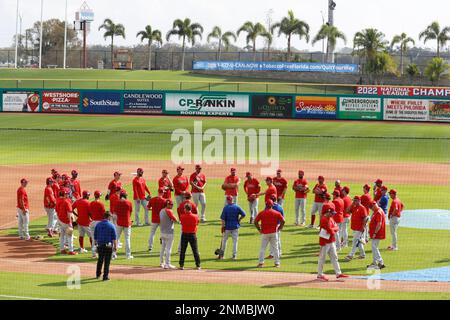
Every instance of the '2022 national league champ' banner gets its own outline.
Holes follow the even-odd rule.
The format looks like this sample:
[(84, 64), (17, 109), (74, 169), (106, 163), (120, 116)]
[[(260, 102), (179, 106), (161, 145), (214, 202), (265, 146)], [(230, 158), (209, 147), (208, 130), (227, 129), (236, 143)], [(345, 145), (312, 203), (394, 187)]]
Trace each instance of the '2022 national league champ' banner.
[(82, 112), (85, 113), (111, 114), (119, 114), (121, 111), (121, 93), (117, 92), (97, 91), (87, 91), (83, 93), (82, 106)]
[(450, 98), (450, 88), (432, 87), (413, 87), (391, 86), (357, 86), (356, 89), (356, 94), (363, 95), (391, 96), (417, 97), (446, 97)]
[(330, 63), (292, 62), (259, 62), (237, 61), (194, 61), (193, 66), (193, 70), (227, 71), (272, 71), (295, 72), (316, 72), (339, 73), (359, 73), (359, 67), (355, 64), (336, 64)]
[(149, 114), (162, 114), (163, 110), (164, 94), (160, 92), (125, 92), (123, 95), (124, 108), (123, 113)]
[(293, 96), (277, 95), (252, 95), (252, 116), (258, 117), (275, 118), (292, 118)]
[(295, 114), (295, 118), (304, 119), (336, 119), (337, 111), (337, 97), (328, 97), (306, 96), (297, 96), (296, 99)]
[(339, 104), (338, 119), (353, 120), (381, 120), (383, 119), (381, 111), (381, 98), (368, 98), (344, 97), (340, 97), (339, 100)]
[(247, 95), (216, 93), (167, 93), (166, 95), (165, 112), (169, 114), (194, 115), (215, 116), (248, 116), (250, 111), (249, 104), (249, 96)]
[(80, 92), (64, 91), (42, 91), (42, 112), (49, 113), (79, 112), (80, 98)]
[(4, 91), (2, 100), (3, 106), (3, 111), (10, 112), (39, 112), (39, 105), (40, 99), (39, 92), (33, 92), (25, 91), (27, 92), (9, 91)]

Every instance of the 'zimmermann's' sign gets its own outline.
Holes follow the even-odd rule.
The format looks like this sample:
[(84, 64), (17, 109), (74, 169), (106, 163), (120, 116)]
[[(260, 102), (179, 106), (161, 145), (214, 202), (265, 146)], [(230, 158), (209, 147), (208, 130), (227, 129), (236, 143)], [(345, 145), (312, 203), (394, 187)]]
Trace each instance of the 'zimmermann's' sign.
[(357, 86), (356, 89), (356, 94), (365, 95), (389, 96), (422, 97), (450, 97), (450, 88), (446, 87), (412, 87), (390, 86)]

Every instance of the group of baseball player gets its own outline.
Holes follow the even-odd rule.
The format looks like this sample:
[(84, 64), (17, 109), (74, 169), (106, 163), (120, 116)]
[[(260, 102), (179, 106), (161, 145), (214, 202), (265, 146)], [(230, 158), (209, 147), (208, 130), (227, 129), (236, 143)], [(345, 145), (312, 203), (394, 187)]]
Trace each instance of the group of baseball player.
[[(396, 190), (387, 188), (380, 179), (376, 179), (371, 196), (372, 187), (367, 184), (363, 186), (363, 194), (350, 197), (350, 189), (337, 180), (332, 191), (328, 189), (323, 176), (319, 176), (316, 185), (310, 190), (304, 171), (300, 170), (297, 179), (293, 182), (292, 189), (295, 194), (295, 226), (319, 229), (319, 241), (320, 247), (317, 279), (324, 281), (329, 281), (322, 271), (328, 254), (338, 279), (348, 277), (341, 272), (337, 253), (348, 244), (348, 224), (353, 232), (351, 252), (345, 258), (346, 262), (353, 259), (358, 250), (360, 260), (366, 257), (364, 246), (371, 238), (373, 259), (368, 268), (385, 268), (379, 249), (380, 241), (385, 239), (386, 215), (389, 220), (392, 240), (389, 250), (397, 250), (397, 232), (403, 207)], [(121, 172), (115, 172), (113, 180), (109, 184), (105, 198), (109, 203), (109, 212), (101, 200), (102, 193), (96, 190), (92, 202), (90, 191), (82, 191), (77, 170), (72, 170), (71, 177), (52, 169), (51, 177), (47, 178), (44, 193), (44, 207), (48, 217), (46, 231), (49, 237), (59, 235), (61, 254), (74, 255), (87, 252), (83, 238), (88, 237), (91, 244), (93, 258), (97, 257), (95, 231), (96, 225), (108, 216), (115, 227), (117, 239), (124, 235), (126, 259), (133, 259), (131, 251), (131, 238), (133, 205), (122, 185)], [(144, 225), (151, 226), (147, 250), (152, 251), (157, 229), (160, 228), (160, 267), (167, 269), (176, 269), (171, 263), (171, 253), (174, 240), (174, 223), (181, 223), (181, 236), (178, 248), (180, 270), (184, 268), (185, 254), (189, 244), (192, 249), (197, 269), (202, 269), (196, 234), (199, 222), (206, 222), (206, 199), (205, 192), (207, 181), (200, 165), (196, 165), (193, 173), (187, 178), (181, 165), (177, 167), (177, 175), (171, 180), (168, 170), (162, 170), (161, 177), (158, 181), (158, 194), (153, 198), (144, 177), (144, 169), (138, 168), (132, 182), (134, 206), (134, 226), (141, 226), (140, 213), (141, 205), (144, 210)], [(258, 267), (263, 267), (266, 259), (273, 259), (275, 267), (279, 267), (282, 253), (281, 232), (285, 224), (285, 213), (283, 209), (288, 183), (279, 168), (275, 176), (264, 179), (267, 186), (263, 187), (250, 171), (245, 174), (244, 190), (247, 198), (250, 221), (261, 234), (261, 242)], [(247, 215), (238, 204), (238, 195), (240, 183), (236, 168), (232, 168), (221, 186), (225, 194), (224, 207), (220, 216), (222, 236), (220, 247), (216, 252), (218, 259), (224, 259), (229, 236), (233, 240), (232, 259), (237, 259), (239, 230), (241, 222)], [(17, 192), (18, 227), (20, 239), (29, 240), (29, 203), (26, 189), (28, 182), (24, 177)], [(311, 191), (314, 197), (311, 213), (311, 223), (306, 227), (306, 204), (308, 195)], [(80, 251), (74, 251), (73, 229), (76, 225), (78, 229)], [(122, 246), (119, 240), (114, 242), (113, 259), (117, 257), (116, 253)], [(264, 210), (258, 211), (259, 199), (264, 195)], [(172, 193), (174, 193), (177, 209), (177, 216), (173, 211)], [(268, 244), (271, 253), (265, 258)], [(388, 210), (389, 196), (392, 200)], [(319, 215), (317, 227), (315, 217)]]

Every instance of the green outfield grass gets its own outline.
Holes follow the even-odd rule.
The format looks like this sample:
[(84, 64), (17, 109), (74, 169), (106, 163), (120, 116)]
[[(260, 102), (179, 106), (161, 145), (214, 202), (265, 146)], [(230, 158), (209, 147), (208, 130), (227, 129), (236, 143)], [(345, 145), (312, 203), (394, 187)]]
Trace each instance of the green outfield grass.
[[(172, 131), (182, 127), (193, 133), (194, 118), (164, 117), (120, 117), (57, 115), (48, 116), (42, 115), (0, 114), (0, 127), (2, 138), (0, 149), (0, 164), (30, 164), (59, 163), (79, 161), (88, 162), (102, 161), (167, 160), (175, 143), (170, 140)], [(403, 124), (383, 122), (341, 122), (285, 120), (279, 121), (248, 119), (210, 119), (202, 119), (203, 130), (210, 128), (217, 128), (225, 135), (225, 129), (280, 129), (280, 160), (355, 160), (380, 161), (423, 162), (450, 162), (450, 126), (441, 125)], [(121, 153), (111, 147), (111, 141), (124, 147)], [(36, 129), (21, 131), (4, 129), (14, 129)], [(91, 156), (95, 149), (95, 157)], [(52, 129), (47, 131), (41, 129)], [(394, 137), (405, 137), (400, 139)]]
[(373, 290), (349, 290), (345, 291), (328, 289), (301, 289), (289, 287), (266, 287), (258, 285), (232, 285), (193, 283), (182, 283), (151, 281), (123, 280), (113, 280), (105, 283), (91, 278), (81, 278), (81, 289), (69, 290), (66, 286), (67, 277), (61, 276), (21, 274), (0, 272), (0, 300), (8, 300), (10, 296), (23, 297), (24, 301), (30, 298), (41, 299), (57, 299), (80, 300), (104, 299), (137, 300), (249, 300), (315, 300), (319, 299), (334, 300), (344, 300), (348, 299), (357, 300), (381, 300), (391, 297), (397, 299), (450, 299), (449, 293), (418, 293), (388, 292)]
[(236, 77), (211, 76), (179, 71), (132, 71), (110, 70), (54, 69), (44, 70), (34, 69), (6, 69), (0, 71), (0, 88), (61, 88), (93, 89), (168, 90), (208, 91), (269, 92), (292, 93), (353, 93), (353, 89), (349, 87), (328, 85), (295, 85), (294, 82), (273, 80)]
[[(194, 119), (173, 117), (110, 117), (96, 116), (0, 114), (0, 129), (2, 140), (0, 147), (0, 165), (77, 163), (81, 162), (134, 161), (167, 160), (170, 168), (170, 152), (174, 143), (170, 139), (170, 133), (177, 128), (185, 128), (192, 131)], [(223, 132), (231, 128), (280, 129), (280, 160), (298, 161), (300, 166), (302, 160), (354, 160), (404, 162), (416, 163), (419, 170), (421, 164), (429, 162), (446, 163), (450, 161), (450, 126), (426, 124), (426, 125), (371, 122), (340, 122), (284, 120), (278, 121), (247, 119), (203, 119), (203, 129), (216, 128)], [(198, 235), (203, 269), (255, 270), (259, 248), (259, 235), (246, 219), (240, 232), (238, 261), (216, 261), (213, 251), (219, 246), (220, 236), (219, 217), (223, 202), (222, 179), (210, 179), (207, 194), (208, 200), (207, 223), (200, 226)], [(381, 246), (388, 272), (447, 266), (449, 261), (447, 251), (443, 249), (443, 239), (449, 238), (450, 231), (422, 230), (400, 227), (399, 234), (400, 252), (389, 252), (384, 250), (390, 243), (390, 234)], [(286, 201), (287, 226), (282, 235), (283, 246), (282, 269), (274, 269), (269, 261), (263, 271), (274, 271), (315, 273), (317, 266), (318, 239), (317, 230), (300, 229), (293, 226), (293, 193), (289, 190)], [(230, 290), (218, 285), (200, 285), (194, 290), (186, 284), (168, 284), (165, 292), (180, 291), (173, 293), (175, 299), (230, 298), (232, 292), (245, 290), (246, 298), (257, 299), (269, 298), (292, 299), (315, 298), (334, 299), (332, 291), (300, 290), (293, 288), (263, 288), (247, 286), (229, 286)], [(22, 275), (16, 278), (6, 273), (1, 275), (0, 295), (39, 296), (35, 288), (40, 288), (47, 297), (63, 296), (72, 299), (71, 293), (64, 289), (64, 277)], [(417, 185), (388, 185), (396, 188), (407, 209), (450, 209), (450, 186), (430, 185), (423, 176), (424, 183), (419, 190)], [(153, 266), (159, 266), (159, 231), (155, 239), (154, 251), (150, 254), (146, 251), (150, 227), (132, 228), (132, 249), (135, 259), (131, 262), (125, 259), (123, 249), (114, 264), (127, 264)], [(416, 298), (446, 298), (445, 295), (390, 294), (373, 292), (337, 291), (339, 298), (347, 297), (351, 299)], [(367, 259), (340, 263), (343, 271), (352, 275), (364, 275), (372, 257), (370, 245), (366, 245)], [(134, 288), (134, 282), (118, 280), (106, 285), (114, 292), (130, 288), (131, 296), (138, 298), (143, 291)], [(88, 254), (73, 257), (56, 255), (51, 260), (92, 262)], [(82, 297), (87, 298), (95, 296), (96, 285), (89, 281), (85, 281)], [(32, 222), (31, 229), (33, 235), (43, 234), (45, 217)], [(348, 184), (344, 177), (340, 177), (344, 184), (349, 185), (353, 194), (360, 194), (362, 185), (369, 181), (362, 181)], [(156, 189), (156, 177), (147, 177), (153, 194)], [(193, 256), (189, 254), (185, 266), (193, 266)], [(144, 289), (164, 287), (156, 281)], [(178, 244), (179, 228), (177, 225), (174, 252)], [(307, 222), (312, 202), (310, 197), (307, 208)], [(241, 196), (240, 202), (247, 211), (246, 200)], [(56, 246), (58, 239), (44, 239)], [(159, 294), (154, 296), (150, 294), (144, 298), (164, 298)], [(342, 250), (341, 259), (348, 253), (349, 248)], [(326, 264), (326, 270), (330, 274), (332, 265)], [(177, 264), (178, 256), (174, 255), (172, 263)], [(17, 229), (11, 229), (7, 232), (14, 235)], [(231, 246), (230, 242), (227, 254), (229, 258)], [(207, 295), (214, 291), (214, 296)]]

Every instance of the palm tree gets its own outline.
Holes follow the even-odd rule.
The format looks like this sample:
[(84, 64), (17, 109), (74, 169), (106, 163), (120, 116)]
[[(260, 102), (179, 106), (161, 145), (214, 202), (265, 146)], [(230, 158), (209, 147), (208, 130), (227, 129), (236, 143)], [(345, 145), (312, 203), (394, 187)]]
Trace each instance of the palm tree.
[[(346, 45), (347, 39), (344, 33), (340, 31), (337, 27), (328, 24), (324, 24), (318, 33), (315, 37), (312, 42), (313, 45), (319, 41), (327, 39), (326, 62), (334, 62), (333, 55), (336, 45), (338, 39), (342, 39)], [(329, 58), (331, 53), (331, 59)]]
[(105, 29), (104, 37), (105, 41), (108, 37), (111, 37), (111, 68), (113, 68), (114, 43), (114, 37), (116, 36), (120, 36), (124, 38), (125, 40), (125, 27), (121, 24), (115, 24), (111, 19), (107, 18), (108, 19), (105, 19), (103, 24), (98, 28), (98, 30)]
[(445, 60), (439, 57), (434, 57), (428, 64), (425, 69), (424, 73), (429, 79), (432, 83), (432, 85), (438, 85), (441, 77), (444, 73), (448, 70), (449, 66), (445, 61)]
[(153, 41), (155, 41), (161, 45), (162, 45), (162, 35), (160, 30), (153, 30), (151, 26), (147, 25), (144, 30), (141, 31), (137, 33), (136, 37), (142, 36), (141, 37), (141, 42), (145, 41), (143, 40), (148, 40), (149, 59), (148, 60), (148, 70), (152, 70), (151, 69), (152, 48), (151, 48)]
[(406, 33), (402, 33), (401, 35), (395, 35), (391, 43), (391, 49), (397, 44), (401, 45), (400, 46), (400, 71), (402, 76), (403, 76), (404, 56), (407, 52), (408, 48), (408, 44), (411, 43), (415, 46), (415, 41), (410, 37), (408, 37)]
[(436, 40), (437, 42), (437, 57), (440, 57), (440, 48), (445, 46), (445, 45), (450, 39), (450, 27), (446, 27), (441, 30), (439, 22), (435, 21), (430, 25), (422, 32), (419, 35), (419, 40), (420, 40), (424, 39), (424, 43), (425, 43), (429, 40)]
[(258, 37), (267, 37), (268, 32), (267, 31), (265, 27), (260, 23), (259, 22), (254, 24), (252, 22), (248, 21), (237, 31), (237, 36), (239, 36), (241, 32), (246, 32), (247, 34), (246, 41), (247, 45), (252, 44), (252, 48), (254, 55), (254, 62), (256, 59), (256, 41)]
[(237, 38), (235, 34), (234, 33), (230, 31), (223, 33), (222, 32), (221, 28), (217, 26), (215, 26), (212, 31), (207, 37), (207, 41), (210, 42), (211, 38), (214, 38), (219, 40), (218, 47), (218, 60), (221, 61), (222, 42), (225, 46), (226, 51), (230, 45), (230, 38), (233, 38), (234, 42), (236, 42)]
[(287, 38), (287, 42), (288, 42), (287, 46), (288, 60), (290, 59), (291, 53), (291, 43), (293, 35), (299, 35), (300, 40), (304, 37), (306, 40), (306, 42), (309, 42), (309, 32), (310, 28), (308, 24), (305, 22), (296, 18), (295, 17), (293, 11), (289, 9), (288, 16), (283, 18), (281, 21), (272, 25), (271, 30), (272, 34), (275, 29), (278, 29), (278, 37), (283, 33)]
[(385, 35), (381, 32), (376, 29), (370, 28), (356, 33), (353, 40), (354, 44), (354, 52), (360, 56), (365, 58), (368, 60), (372, 60), (376, 57), (376, 53), (383, 51), (386, 47), (387, 43), (384, 39)]
[(182, 38), (182, 55), (181, 70), (184, 71), (185, 52), (186, 44), (186, 40), (195, 46), (195, 42), (197, 35), (201, 40), (204, 29), (199, 23), (191, 23), (191, 20), (188, 18), (183, 19), (185, 20), (177, 19), (173, 22), (173, 29), (169, 30), (166, 36), (166, 39), (168, 42), (171, 36), (176, 35), (180, 38)]

